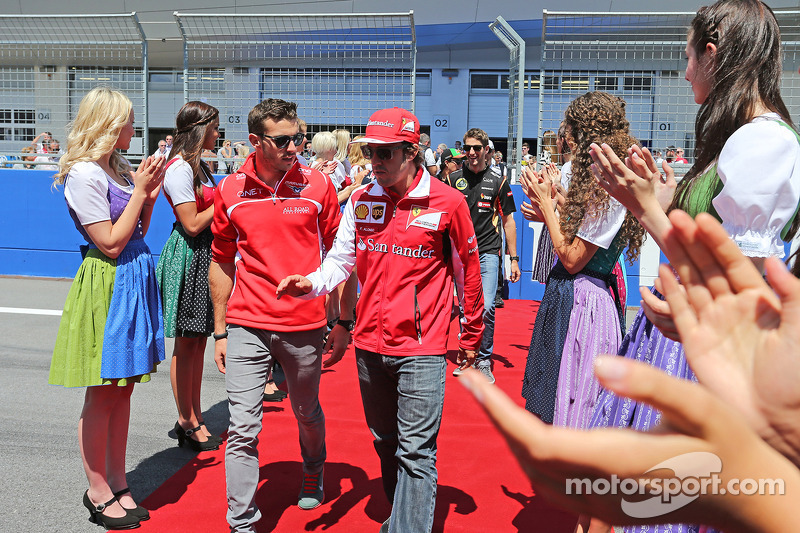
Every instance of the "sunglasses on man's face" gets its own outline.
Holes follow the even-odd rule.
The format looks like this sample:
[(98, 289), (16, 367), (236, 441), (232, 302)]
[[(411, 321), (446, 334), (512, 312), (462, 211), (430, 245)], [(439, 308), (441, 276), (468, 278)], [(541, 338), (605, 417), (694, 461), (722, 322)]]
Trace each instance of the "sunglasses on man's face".
[(272, 140), (276, 147), (280, 149), (284, 149), (288, 147), (289, 143), (292, 142), (295, 146), (299, 146), (303, 141), (304, 137), (304, 133), (298, 133), (290, 136), (290, 135), (271, 136), (262, 133), (260, 136)]
[(482, 151), (484, 147), (481, 145), (470, 145), (465, 144), (463, 147), (465, 153), (468, 153), (473, 150), (477, 153), (478, 152)]
[(372, 159), (374, 155), (381, 160), (390, 160), (393, 156), (395, 151), (404, 148), (404, 145), (396, 146), (392, 148), (373, 148), (367, 145), (363, 145), (361, 149), (363, 156), (368, 159)]

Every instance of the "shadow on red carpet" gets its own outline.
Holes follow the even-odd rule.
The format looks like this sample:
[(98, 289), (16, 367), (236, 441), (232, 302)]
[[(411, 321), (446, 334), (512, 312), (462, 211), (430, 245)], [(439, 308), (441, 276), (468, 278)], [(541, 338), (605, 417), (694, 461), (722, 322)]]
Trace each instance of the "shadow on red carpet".
[[(345, 358), (322, 378), (320, 397), (326, 417), (327, 457), (324, 477), (325, 501), (318, 509), (303, 511), (296, 506), (302, 474), (296, 424), (288, 400), (279, 404), (265, 404), (264, 428), (260, 436), (260, 483), (255, 499), (262, 515), (257, 527), (259, 533), (317, 531), (357, 533), (377, 533), (382, 522), (389, 516), (390, 508), (382, 487), (379, 462), (372, 446), (372, 438), (365, 423), (351, 345)], [(576, 515), (555, 508), (536, 495), (504, 442), (475, 401), (450, 373), (455, 366), (448, 364), (445, 405), (438, 445), (439, 483), (433, 531), (438, 532), (500, 532), (567, 533), (573, 531)], [(142, 523), (142, 532), (227, 531), (224, 456), (224, 446), (217, 451), (201, 453), (142, 502), (151, 512), (152, 519)], [(494, 372), (498, 385), (521, 405), (520, 389), (535, 314), (539, 302), (509, 300), (497, 313)], [(456, 347), (454, 322), (450, 348)], [(452, 349), (447, 358), (454, 361), (456, 351)]]

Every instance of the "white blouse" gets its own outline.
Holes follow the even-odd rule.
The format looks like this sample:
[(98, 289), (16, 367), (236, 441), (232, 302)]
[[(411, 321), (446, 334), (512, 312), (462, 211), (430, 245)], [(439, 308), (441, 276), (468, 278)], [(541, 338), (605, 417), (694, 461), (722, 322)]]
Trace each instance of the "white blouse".
[(784, 247), (780, 232), (792, 220), (800, 201), (800, 144), (796, 135), (785, 126), (778, 123), (779, 117), (776, 113), (767, 113), (756, 118), (736, 131), (726, 142), (718, 159), (717, 172), (723, 184), (722, 192), (711, 202), (722, 220), (723, 226), (745, 255), (752, 257), (784, 256)]
[[(79, 162), (72, 166), (66, 180), (64, 193), (68, 204), (75, 212), (82, 226), (111, 219), (110, 212), (110, 203), (108, 197), (109, 180), (113, 181), (96, 162)], [(130, 194), (134, 189), (132, 183), (125, 187), (115, 184), (113, 185)]]

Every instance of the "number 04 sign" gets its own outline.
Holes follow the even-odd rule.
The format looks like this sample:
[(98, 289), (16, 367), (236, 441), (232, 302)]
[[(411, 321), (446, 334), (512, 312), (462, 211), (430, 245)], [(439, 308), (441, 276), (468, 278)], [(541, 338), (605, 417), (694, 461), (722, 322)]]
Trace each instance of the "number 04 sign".
[(439, 131), (449, 131), (449, 115), (433, 115), (433, 125), (432, 129)]

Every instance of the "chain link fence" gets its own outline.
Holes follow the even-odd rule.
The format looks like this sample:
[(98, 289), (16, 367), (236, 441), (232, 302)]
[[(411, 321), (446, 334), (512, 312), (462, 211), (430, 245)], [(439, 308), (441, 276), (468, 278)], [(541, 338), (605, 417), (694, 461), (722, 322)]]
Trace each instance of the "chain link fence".
[[(699, 107), (694, 101), (690, 84), (683, 78), (686, 65), (685, 52), (687, 30), (696, 13), (589, 13), (544, 11), (543, 18), (542, 58), (539, 80), (538, 155), (551, 146), (553, 137), (550, 132), (557, 132), (565, 110), (571, 100), (587, 91), (601, 90), (624, 98), (632, 133), (644, 145), (666, 156), (669, 147), (682, 148), (686, 159), (691, 163), (694, 153), (694, 120)], [(776, 16), (782, 29), (784, 74), (782, 81), (782, 94), (793, 117), (797, 117), (800, 110), (800, 79), (797, 69), (800, 64), (800, 11), (777, 11)], [(689, 165), (676, 165), (676, 173), (683, 176)]]
[(202, 99), (220, 109), (221, 137), (235, 142), (247, 140), (247, 116), (253, 105), (267, 98), (280, 98), (298, 103), (298, 115), (307, 122), (309, 133), (345, 128), (353, 134), (362, 134), (370, 114), (380, 108), (396, 106), (413, 110), (416, 54), (413, 12), (401, 14), (250, 15), (194, 15), (174, 13), (184, 41), (184, 63), (183, 84), (185, 101)]
[[(146, 55), (145, 35), (136, 17), (136, 13), (125, 15), (40, 15), (0, 15), (0, 113), (0, 151), (4, 166), (18, 165), (51, 168), (56, 164), (59, 151), (66, 149), (66, 126), (76, 115), (80, 101), (87, 92), (97, 85), (107, 85), (122, 91), (131, 99), (136, 120), (143, 125), (146, 121), (147, 94), (145, 89)], [(141, 156), (147, 144), (147, 127), (138, 127), (127, 156), (135, 160)]]

